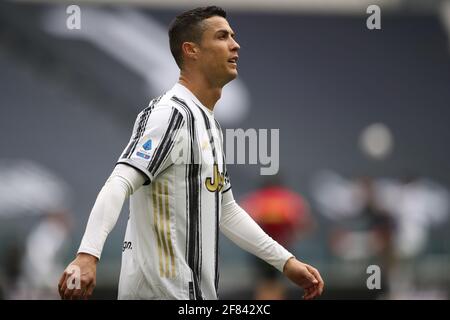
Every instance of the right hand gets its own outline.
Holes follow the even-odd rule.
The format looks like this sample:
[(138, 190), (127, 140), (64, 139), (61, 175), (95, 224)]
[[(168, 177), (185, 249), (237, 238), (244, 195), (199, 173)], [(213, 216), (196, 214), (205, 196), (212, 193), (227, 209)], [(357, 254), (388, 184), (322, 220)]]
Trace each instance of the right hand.
[[(92, 294), (96, 284), (96, 269), (98, 260), (95, 256), (85, 253), (79, 253), (75, 259), (75, 260), (70, 263), (63, 273), (58, 284), (58, 289), (61, 299), (69, 300), (76, 299), (88, 299)], [(79, 272), (75, 272), (75, 270), (79, 270)]]

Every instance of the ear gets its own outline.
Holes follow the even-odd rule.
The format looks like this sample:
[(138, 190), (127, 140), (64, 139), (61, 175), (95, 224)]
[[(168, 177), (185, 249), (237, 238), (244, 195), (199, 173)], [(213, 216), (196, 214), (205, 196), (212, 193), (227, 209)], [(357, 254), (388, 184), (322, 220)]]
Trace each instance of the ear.
[(199, 48), (198, 47), (194, 42), (184, 42), (182, 45), (182, 51), (184, 56), (188, 59), (190, 59), (197, 60)]

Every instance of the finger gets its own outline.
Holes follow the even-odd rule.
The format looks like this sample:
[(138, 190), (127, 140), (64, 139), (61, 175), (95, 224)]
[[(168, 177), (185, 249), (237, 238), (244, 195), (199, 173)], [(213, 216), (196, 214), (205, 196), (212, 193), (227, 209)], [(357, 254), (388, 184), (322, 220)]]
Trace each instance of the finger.
[(314, 296), (315, 298), (316, 292), (316, 288), (314, 285), (313, 287), (307, 288), (305, 291), (304, 298), (305, 300), (309, 300), (313, 298)]
[(82, 293), (81, 287), (80, 289), (77, 289), (73, 290), (72, 296), (71, 299), (73, 300), (77, 300), (81, 299)]
[(309, 297), (307, 298), (315, 297), (319, 295), (320, 295), (320, 288), (319, 284), (317, 284), (310, 287), (305, 290), (305, 296)]
[(309, 287), (314, 285), (318, 283), (318, 281), (315, 277), (309, 270), (307, 267), (306, 270), (307, 271), (304, 276), (309, 283), (304, 287)]
[(318, 291), (317, 286), (316, 286), (309, 288), (305, 293), (304, 298), (305, 300), (309, 300), (315, 298), (317, 295), (318, 297)]
[(65, 277), (63, 278), (60, 290), (60, 293), (61, 299), (64, 299), (64, 295), (67, 288), (67, 286), (68, 276), (66, 272), (64, 272), (63, 276)]
[(88, 281), (81, 281), (82, 291), (82, 296), (81, 298), (85, 300), (88, 298), (89, 290), (91, 286), (94, 281), (95, 280), (90, 280)]
[(58, 285), (58, 291), (60, 291), (65, 279), (65, 273), (63, 272), (59, 280)]
[(306, 300), (308, 299), (306, 298), (310, 295), (311, 289), (311, 287), (307, 287), (309, 288), (305, 288), (304, 291), (302, 298)]
[(95, 288), (95, 282), (92, 282), (88, 287), (86, 291), (86, 296), (85, 294), (86, 299), (89, 299), (92, 295)]
[(76, 280), (75, 279), (71, 279), (73, 272), (67, 272), (66, 270), (65, 275), (66, 273), (66, 278), (61, 289), (61, 290), (63, 293), (63, 299), (69, 300), (70, 298), (71, 300), (75, 290), (76, 289), (80, 289), (74, 287), (74, 283), (71, 282), (74, 280), (76, 284)]
[(63, 299), (68, 300), (72, 300), (72, 296), (74, 291), (73, 289), (66, 288), (63, 295)]
[(86, 300), (87, 298), (86, 299), (87, 291), (87, 287), (82, 287), (81, 290), (81, 294), (80, 299)]
[(316, 285), (314, 288), (312, 288), (310, 293), (309, 294), (308, 298), (311, 299), (318, 297), (320, 295), (319, 293), (319, 289)]
[(311, 266), (307, 265), (307, 269), (313, 274), (318, 281), (318, 288), (319, 294), (322, 294), (324, 286), (324, 282), (318, 270), (315, 268)]
[(65, 283), (66, 275), (64, 271), (59, 281), (58, 286), (58, 291), (61, 298), (63, 298), (63, 296), (65, 289)]
[(324, 282), (318, 270), (315, 268), (311, 266), (307, 265), (308, 270), (312, 273), (313, 273), (316, 278), (319, 282), (319, 284), (320, 282), (323, 286)]
[(312, 272), (316, 277), (319, 281), (318, 286), (319, 295), (321, 295), (323, 291), (324, 287), (324, 282), (318, 270), (314, 268), (312, 268)]

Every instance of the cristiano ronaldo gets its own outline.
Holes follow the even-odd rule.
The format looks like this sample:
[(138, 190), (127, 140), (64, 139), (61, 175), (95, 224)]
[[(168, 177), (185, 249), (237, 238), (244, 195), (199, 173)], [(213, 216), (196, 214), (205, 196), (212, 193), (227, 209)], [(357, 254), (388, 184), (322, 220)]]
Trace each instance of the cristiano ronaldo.
[[(153, 100), (137, 117), (130, 140), (120, 156), (114, 169), (99, 193), (91, 212), (77, 255), (60, 278), (58, 289), (62, 299), (86, 299), (92, 295), (96, 282), (96, 269), (106, 238), (116, 223), (124, 202), (129, 198), (130, 204), (130, 213), (125, 236), (118, 294), (118, 299), (218, 299), (219, 268), (218, 263), (219, 230), (239, 246), (267, 262), (285, 275), (304, 290), (303, 299), (311, 299), (322, 294), (324, 283), (318, 271), (311, 266), (298, 260), (289, 252), (266, 234), (234, 200), (230, 180), (228, 176), (223, 148), (223, 136), (219, 123), (215, 120), (213, 110), (225, 85), (237, 77), (238, 54), (240, 47), (222, 9), (214, 6), (192, 9), (177, 16), (170, 25), (169, 33), (170, 49), (180, 70), (179, 80), (171, 89)], [(73, 288), (67, 284), (74, 268), (80, 269), (79, 288)]]

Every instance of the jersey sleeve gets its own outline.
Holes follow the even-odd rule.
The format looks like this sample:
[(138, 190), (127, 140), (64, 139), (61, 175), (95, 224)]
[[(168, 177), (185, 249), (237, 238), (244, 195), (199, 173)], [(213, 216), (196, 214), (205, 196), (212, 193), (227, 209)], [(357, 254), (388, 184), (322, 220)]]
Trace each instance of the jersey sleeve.
[(231, 190), (231, 184), (228, 172), (225, 163), (224, 183), (224, 187), (223, 185), (222, 193), (223, 193), (227, 192)]
[(174, 150), (179, 141), (185, 126), (185, 121), (182, 113), (177, 109), (173, 107), (164, 105), (159, 105), (155, 107), (152, 106), (145, 109), (138, 115), (134, 125), (132, 134), (129, 142), (118, 159), (117, 163), (127, 164), (142, 172), (147, 178), (146, 185), (155, 179), (157, 175), (172, 165), (177, 161)]

